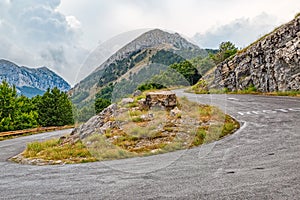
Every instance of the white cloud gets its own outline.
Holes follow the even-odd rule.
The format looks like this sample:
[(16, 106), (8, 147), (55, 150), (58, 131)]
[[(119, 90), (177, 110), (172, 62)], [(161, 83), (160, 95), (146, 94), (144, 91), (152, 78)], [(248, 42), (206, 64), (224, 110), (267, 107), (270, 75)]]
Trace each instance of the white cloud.
[(247, 46), (265, 34), (273, 30), (275, 25), (279, 25), (280, 24), (278, 20), (275, 16), (268, 15), (265, 13), (263, 13), (251, 19), (247, 18), (243, 18), (237, 19), (227, 24), (220, 26), (214, 27), (203, 34), (198, 33), (192, 38), (197, 42), (200, 47), (207, 48), (217, 48), (221, 42), (227, 41), (231, 41), (239, 47), (245, 47)]
[(0, 3), (2, 13), (1, 11), (0, 42), (0, 52), (1, 58), (7, 59), (22, 65), (26, 65), (32, 67), (46, 66), (50, 68), (66, 78), (70, 83), (74, 84), (76, 74), (76, 70), (84, 58), (87, 53), (78, 43), (79, 37), (81, 33), (79, 21), (74, 16), (68, 17), (57, 11), (57, 7), (60, 3), (60, 0), (12, 0)]
[[(62, 4), (57, 8), (62, 12), (68, 15), (74, 15), (81, 23), (84, 30), (82, 44), (91, 47), (96, 47), (97, 41), (110, 39), (112, 36), (117, 35), (123, 32), (144, 28), (159, 28), (176, 31), (191, 37), (197, 32), (204, 33), (216, 26), (222, 26), (240, 18), (251, 19), (263, 13), (277, 17), (279, 23), (283, 23), (291, 20), (296, 13), (300, 11), (300, 7), (299, 0), (291, 0), (287, 1), (277, 0), (241, 0), (209, 0), (151, 0), (116, 0), (112, 1), (102, 0), (62, 0)], [(275, 27), (278, 21), (272, 25)]]
[(74, 29), (78, 29), (81, 28), (81, 24), (80, 21), (77, 20), (75, 16), (66, 16), (66, 19), (69, 26)]

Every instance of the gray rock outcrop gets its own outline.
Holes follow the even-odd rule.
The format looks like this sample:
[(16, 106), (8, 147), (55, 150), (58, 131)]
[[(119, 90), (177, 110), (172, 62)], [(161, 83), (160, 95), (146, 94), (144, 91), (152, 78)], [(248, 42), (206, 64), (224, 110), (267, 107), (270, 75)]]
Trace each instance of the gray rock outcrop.
[(215, 78), (213, 83), (213, 87), (222, 88), (227, 88), (232, 91), (242, 90), (247, 88), (252, 85), (256, 87), (258, 91), (264, 92), (300, 90), (300, 65), (299, 61), (300, 51), (300, 15), (288, 23), (281, 26), (251, 45), (246, 49), (236, 55), (233, 59), (224, 61), (224, 62), (218, 65), (215, 71)]
[(115, 115), (118, 108), (117, 104), (112, 104), (97, 115), (94, 116), (88, 120), (88, 121), (77, 128), (75, 128), (71, 134), (73, 138), (77, 138), (75, 137), (82, 139), (86, 138), (91, 135), (95, 133), (100, 133), (100, 134), (104, 133), (106, 129), (111, 128), (112, 128), (117, 124), (114, 124), (114, 122), (109, 121), (109, 118), (113, 117)]

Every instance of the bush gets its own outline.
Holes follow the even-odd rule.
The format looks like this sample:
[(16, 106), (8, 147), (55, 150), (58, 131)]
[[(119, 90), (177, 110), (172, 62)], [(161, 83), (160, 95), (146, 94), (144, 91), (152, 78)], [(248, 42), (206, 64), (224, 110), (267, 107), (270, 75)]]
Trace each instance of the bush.
[(95, 108), (96, 114), (100, 113), (102, 111), (106, 108), (111, 104), (111, 101), (106, 99), (101, 98), (97, 98), (95, 101)]
[(161, 89), (166, 88), (166, 87), (160, 84), (156, 83), (144, 83), (146, 84), (139, 85), (137, 89), (143, 91), (157, 89)]

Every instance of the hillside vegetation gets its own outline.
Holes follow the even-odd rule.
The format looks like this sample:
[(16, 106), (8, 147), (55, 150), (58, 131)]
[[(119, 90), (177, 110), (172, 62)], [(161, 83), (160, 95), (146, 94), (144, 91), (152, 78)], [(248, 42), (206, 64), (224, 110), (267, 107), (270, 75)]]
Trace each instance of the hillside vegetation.
[[(192, 85), (198, 81), (201, 77), (201, 73), (204, 73), (211, 68), (214, 64), (207, 51), (203, 50), (187, 41), (178, 34), (172, 34), (156, 29), (142, 35), (126, 45), (113, 55), (86, 78), (74, 87), (71, 91), (71, 98), (77, 109), (76, 121), (81, 122), (85, 121), (104, 108), (111, 102), (115, 102), (131, 94), (142, 85), (149, 85), (157, 84), (154, 88), (158, 88), (176, 86), (187, 86)], [(209, 52), (214, 53), (214, 50), (209, 50)]]

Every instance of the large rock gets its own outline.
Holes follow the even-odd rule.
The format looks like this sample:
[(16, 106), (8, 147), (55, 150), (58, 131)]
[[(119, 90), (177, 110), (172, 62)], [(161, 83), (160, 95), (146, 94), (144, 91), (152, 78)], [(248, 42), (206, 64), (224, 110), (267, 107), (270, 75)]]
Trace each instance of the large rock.
[(177, 106), (177, 101), (175, 93), (168, 91), (161, 91), (157, 92), (150, 92), (146, 94), (145, 105), (149, 108), (157, 107), (169, 109), (172, 109)]
[(71, 134), (74, 137), (78, 137), (81, 139), (83, 139), (95, 133), (103, 134), (107, 128), (112, 128), (117, 124), (113, 124), (115, 123), (109, 121), (109, 118), (113, 117), (116, 113), (117, 109), (118, 109), (117, 104), (112, 104), (97, 115), (94, 116), (88, 120), (88, 121), (77, 128), (75, 128)]
[(215, 71), (215, 77), (213, 87), (226, 88), (233, 91), (245, 89), (253, 84), (261, 92), (283, 91), (294, 90), (300, 90), (300, 41), (300, 16), (295, 18), (295, 19), (288, 23), (283, 25), (263, 38), (259, 40), (242, 52), (238, 53), (233, 59), (224, 61), (224, 62), (218, 65)]

